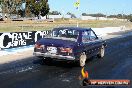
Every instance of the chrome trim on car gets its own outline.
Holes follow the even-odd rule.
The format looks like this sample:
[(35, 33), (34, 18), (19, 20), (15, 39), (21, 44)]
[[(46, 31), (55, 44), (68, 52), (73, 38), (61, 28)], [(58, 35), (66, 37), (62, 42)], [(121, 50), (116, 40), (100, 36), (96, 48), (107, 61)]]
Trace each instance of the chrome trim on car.
[(60, 59), (69, 60), (75, 60), (75, 57), (69, 56), (58, 55), (54, 54), (46, 53), (37, 52), (33, 52), (33, 55), (36, 56), (40, 56), (47, 57)]

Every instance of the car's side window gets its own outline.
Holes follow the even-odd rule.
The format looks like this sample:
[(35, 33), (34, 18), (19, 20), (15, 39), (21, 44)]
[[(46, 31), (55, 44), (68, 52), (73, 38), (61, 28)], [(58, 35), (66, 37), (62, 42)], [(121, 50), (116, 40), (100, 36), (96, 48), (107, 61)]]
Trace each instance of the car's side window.
[(89, 31), (90, 39), (91, 41), (97, 39), (97, 38), (94, 32), (93, 31)]
[(84, 43), (88, 43), (90, 39), (89, 32), (88, 31), (84, 31), (82, 34), (82, 42)]
[(89, 41), (93, 41), (97, 38), (93, 31), (84, 31), (82, 34), (82, 42), (84, 43), (88, 43)]

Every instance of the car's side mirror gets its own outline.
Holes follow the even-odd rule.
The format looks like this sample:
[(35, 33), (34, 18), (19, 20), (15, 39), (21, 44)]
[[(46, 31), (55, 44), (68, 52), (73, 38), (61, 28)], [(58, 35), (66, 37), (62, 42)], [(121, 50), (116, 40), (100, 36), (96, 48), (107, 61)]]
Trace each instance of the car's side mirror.
[(95, 35), (97, 36), (97, 39), (101, 39), (103, 38), (99, 35)]

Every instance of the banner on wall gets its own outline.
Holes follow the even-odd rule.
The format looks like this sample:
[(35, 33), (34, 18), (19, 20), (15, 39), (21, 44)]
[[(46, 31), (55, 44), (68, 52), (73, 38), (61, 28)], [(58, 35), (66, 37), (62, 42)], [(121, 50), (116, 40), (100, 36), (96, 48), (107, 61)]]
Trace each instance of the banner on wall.
[(42, 38), (50, 32), (51, 31), (32, 31), (30, 32), (18, 32), (4, 33), (0, 33), (0, 48), (3, 49), (11, 48), (25, 46), (36, 44), (34, 43), (41, 38)]

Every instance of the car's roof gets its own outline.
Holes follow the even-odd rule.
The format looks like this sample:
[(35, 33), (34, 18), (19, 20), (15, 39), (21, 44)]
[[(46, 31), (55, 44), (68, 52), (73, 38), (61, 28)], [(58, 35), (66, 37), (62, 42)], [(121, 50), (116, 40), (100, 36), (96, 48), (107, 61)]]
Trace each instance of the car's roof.
[(84, 31), (89, 30), (87, 31), (93, 30), (91, 28), (87, 28), (75, 27), (59, 27), (57, 28), (53, 28), (56, 30), (64, 29), (75, 30), (80, 31)]

